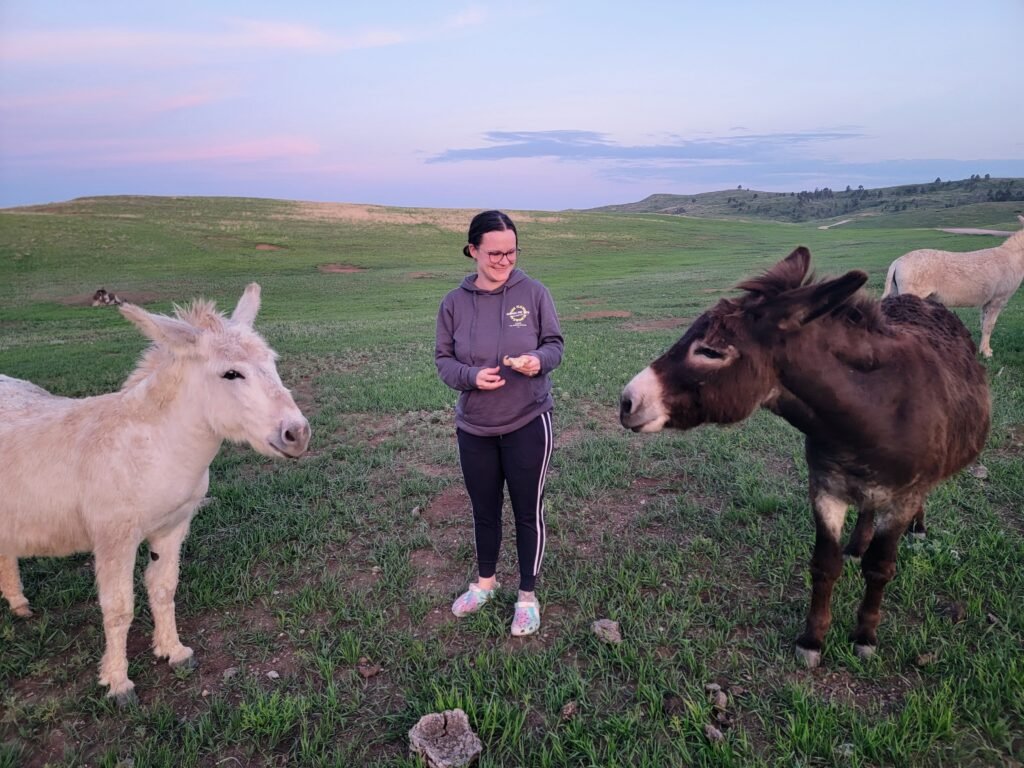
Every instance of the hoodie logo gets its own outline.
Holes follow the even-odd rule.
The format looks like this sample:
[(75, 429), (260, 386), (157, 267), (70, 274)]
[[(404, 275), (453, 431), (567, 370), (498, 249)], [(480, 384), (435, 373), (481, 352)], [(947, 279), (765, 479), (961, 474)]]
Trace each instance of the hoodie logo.
[(530, 313), (523, 305), (516, 305), (509, 310), (505, 315), (509, 318), (511, 322), (509, 327), (525, 327), (525, 320)]

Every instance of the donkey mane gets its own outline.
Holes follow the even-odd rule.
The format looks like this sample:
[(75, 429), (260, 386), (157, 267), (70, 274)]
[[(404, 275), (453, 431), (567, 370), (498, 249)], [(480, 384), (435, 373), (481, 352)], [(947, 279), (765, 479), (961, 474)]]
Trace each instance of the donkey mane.
[[(733, 305), (738, 312), (742, 313), (762, 302), (778, 298), (785, 294), (825, 283), (829, 278), (818, 279), (816, 274), (809, 269), (811, 255), (807, 248), (800, 246), (794, 252), (795, 258), (782, 260), (761, 275), (746, 280), (737, 285), (737, 289), (746, 291), (746, 295)], [(863, 291), (859, 291), (829, 309), (828, 315), (848, 325), (875, 332), (888, 332), (890, 324), (881, 310), (880, 303)]]
[[(122, 391), (128, 390), (147, 380), (161, 370), (172, 369), (175, 362), (181, 354), (181, 350), (175, 350), (165, 345), (153, 342), (144, 352), (134, 371), (130, 374), (121, 387)], [(173, 304), (174, 318), (198, 329), (218, 333), (225, 329), (227, 319), (225, 315), (217, 310), (214, 301), (197, 299), (184, 306)], [(150, 392), (156, 401), (162, 400), (158, 393)], [(176, 385), (173, 378), (168, 383), (176, 392)]]

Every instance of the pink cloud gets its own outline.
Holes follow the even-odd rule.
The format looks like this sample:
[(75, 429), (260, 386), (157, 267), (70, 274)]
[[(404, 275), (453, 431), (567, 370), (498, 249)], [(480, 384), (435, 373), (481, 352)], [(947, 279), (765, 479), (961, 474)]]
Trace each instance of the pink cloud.
[(220, 138), (206, 142), (177, 143), (152, 141), (136, 142), (105, 140), (53, 140), (21, 143), (18, 147), (7, 147), (5, 153), (10, 160), (32, 157), (36, 160), (49, 161), (54, 165), (77, 168), (164, 165), (199, 162), (214, 164), (228, 164), (281, 161), (294, 161), (315, 156), (321, 151), (318, 142), (302, 137), (280, 136), (243, 140), (231, 140)]

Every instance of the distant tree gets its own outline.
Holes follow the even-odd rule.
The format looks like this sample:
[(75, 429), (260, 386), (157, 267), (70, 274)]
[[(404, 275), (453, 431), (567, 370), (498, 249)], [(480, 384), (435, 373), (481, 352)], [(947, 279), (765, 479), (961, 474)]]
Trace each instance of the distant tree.
[(852, 191), (850, 185), (847, 185), (844, 192), (849, 193)]
[(936, 184), (941, 184), (941, 178), (937, 176), (934, 182)]
[(737, 188), (738, 190), (742, 190), (742, 185), (738, 185)]
[(986, 181), (990, 180), (990, 174), (986, 173), (984, 176), (984, 178)]

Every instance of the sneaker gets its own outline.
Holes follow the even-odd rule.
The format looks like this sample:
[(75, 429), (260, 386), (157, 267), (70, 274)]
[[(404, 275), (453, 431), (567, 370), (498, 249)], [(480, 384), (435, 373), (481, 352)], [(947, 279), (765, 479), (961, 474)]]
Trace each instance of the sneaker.
[(462, 617), (475, 612), (494, 596), (495, 591), (499, 585), (497, 584), (490, 590), (481, 589), (476, 583), (469, 585), (468, 590), (456, 599), (452, 605), (452, 612), (457, 617)]
[(537, 632), (540, 626), (540, 607), (538, 602), (534, 601), (530, 602), (516, 602), (514, 615), (511, 627), (511, 634), (514, 636), (524, 636), (533, 634)]

